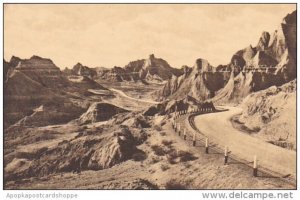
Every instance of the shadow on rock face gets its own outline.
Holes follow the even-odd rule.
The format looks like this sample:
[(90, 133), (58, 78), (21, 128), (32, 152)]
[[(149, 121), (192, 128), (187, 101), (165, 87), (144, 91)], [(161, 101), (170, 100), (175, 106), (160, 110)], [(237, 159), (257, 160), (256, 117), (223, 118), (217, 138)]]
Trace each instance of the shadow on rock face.
[(39, 151), (35, 154), (19, 154), (19, 158), (8, 163), (5, 169), (5, 181), (14, 180), (31, 177), (41, 177), (50, 174), (60, 172), (80, 172), (83, 170), (99, 170), (112, 167), (112, 166), (130, 159), (138, 160), (142, 160), (146, 158), (146, 154), (142, 151), (137, 149), (135, 139), (128, 127), (122, 126), (120, 130), (109, 133), (98, 135), (83, 135), (68, 141), (64, 141), (49, 149), (43, 149), (43, 151)]

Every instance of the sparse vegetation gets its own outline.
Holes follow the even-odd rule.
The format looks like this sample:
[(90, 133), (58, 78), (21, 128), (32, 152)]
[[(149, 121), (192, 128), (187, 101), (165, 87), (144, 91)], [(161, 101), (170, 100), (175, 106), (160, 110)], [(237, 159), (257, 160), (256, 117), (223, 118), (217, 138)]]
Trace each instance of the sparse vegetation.
[(179, 152), (180, 162), (184, 162), (191, 161), (197, 159), (197, 157), (196, 157), (192, 154), (189, 152), (181, 151)]
[(167, 170), (171, 168), (168, 166), (169, 165), (164, 164), (163, 163), (160, 167), (162, 171), (166, 171)]
[(188, 189), (185, 184), (181, 183), (177, 180), (176, 179), (172, 179), (168, 181), (165, 185), (165, 189), (170, 190), (183, 190)]
[(261, 129), (261, 128), (257, 126), (253, 128), (254, 133), (255, 132), (259, 132)]
[(177, 153), (173, 150), (174, 151), (169, 152), (168, 156), (167, 154), (167, 159), (170, 164), (176, 164)]
[(194, 155), (189, 152), (183, 151), (177, 151), (173, 150), (169, 152), (167, 156), (168, 162), (171, 164), (176, 164), (178, 162), (184, 162), (191, 161), (196, 159), (198, 158), (194, 156)]
[(161, 131), (158, 133), (162, 136), (166, 136), (166, 132), (162, 131)]
[(160, 161), (162, 160), (158, 157), (152, 157), (149, 162), (150, 164), (154, 164), (159, 162)]
[(147, 156), (144, 152), (138, 151), (140, 152), (137, 152), (132, 155), (132, 159), (135, 161), (142, 161), (146, 159), (147, 157)]
[(161, 126), (157, 125), (155, 125), (154, 124), (153, 129), (157, 131), (162, 131), (162, 130)]
[(171, 146), (173, 142), (174, 141), (168, 140), (162, 140), (162, 144), (166, 146)]
[(151, 148), (154, 152), (156, 154), (154, 155), (160, 156), (164, 156), (166, 153), (164, 149), (160, 146), (156, 145), (152, 145)]
[[(104, 51), (98, 67), (77, 64), (72, 68), (62, 69), (64, 63), (54, 63), (50, 58), (45, 59), (38, 56), (25, 59), (13, 56), (9, 61), (3, 60), (4, 77), (3, 146), (3, 188), (16, 190), (31, 189), (160, 189), (174, 190), (201, 189), (295, 189), (297, 176), (295, 169), (296, 160), (295, 151), (297, 147), (296, 113), (295, 106), (297, 100), (296, 59), (296, 38), (295, 34), (297, 16), (296, 11), (287, 15), (281, 22), (278, 30), (273, 35), (264, 30), (256, 46), (248, 46), (238, 51), (225, 63), (215, 66), (210, 65), (216, 61), (197, 58), (193, 66), (172, 67), (162, 58), (155, 57), (152, 53), (148, 58), (140, 58), (123, 66), (119, 66), (125, 59), (120, 60), (108, 59), (109, 63), (101, 63), (107, 54)], [(252, 169), (247, 166), (254, 164), (253, 155), (257, 155), (259, 170), (259, 178), (252, 178)], [(179, 16), (195, 16), (190, 12), (173, 12), (171, 8), (164, 8), (163, 12)], [(68, 52), (61, 57), (93, 63), (95, 59), (73, 57)], [(205, 155), (202, 140), (209, 137), (210, 153)], [(177, 52), (176, 56), (184, 61), (187, 54), (196, 55), (190, 50), (186, 52)], [(148, 28), (152, 20), (142, 19), (133, 21)], [(229, 165), (224, 165), (224, 149), (231, 157)], [(27, 25), (21, 17), (10, 21), (16, 21), (18, 26)], [(222, 23), (222, 19), (206, 24), (212, 27)], [(116, 20), (105, 21), (107, 15), (99, 16), (107, 24), (114, 24)], [(84, 23), (85, 30), (93, 30), (93, 24)], [(227, 51), (221, 46), (229, 46), (223, 43), (214, 52)], [(165, 16), (153, 11), (146, 16)], [(87, 10), (87, 14), (96, 12), (100, 13), (104, 8), (97, 10)], [(55, 13), (50, 11), (49, 17), (61, 17)], [(197, 27), (189, 26), (187, 31), (194, 32)], [(174, 132), (174, 122), (177, 130), (180, 124), (180, 134)], [(86, 15), (82, 12), (75, 11), (77, 17)], [(121, 26), (122, 32), (126, 32), (129, 26)], [(148, 8), (140, 8), (136, 11), (145, 12)], [(200, 8), (191, 11), (202, 13)], [(109, 44), (115, 37), (107, 38)], [(191, 138), (198, 142), (191, 145)], [(234, 42), (238, 43), (241, 38), (237, 37)], [(245, 27), (251, 27), (246, 20)], [(218, 33), (210, 32), (216, 36), (223, 33)], [(139, 46), (148, 46), (141, 42)], [(225, 40), (230, 45), (233, 41)], [(176, 49), (171, 49), (172, 56)], [(119, 42), (115, 42), (117, 50)], [(230, 116), (233, 127), (229, 123)], [(280, 178), (275, 174), (283, 174)], [(97, 42), (90, 40), (89, 44)]]
[(190, 163), (186, 162), (184, 162), (185, 169), (186, 167), (187, 169), (191, 167), (192, 165)]
[(294, 149), (294, 147), (293, 143), (287, 142), (288, 141), (283, 141), (277, 140), (279, 141), (268, 141), (269, 143), (274, 145), (279, 146), (283, 148), (286, 148), (292, 150)]

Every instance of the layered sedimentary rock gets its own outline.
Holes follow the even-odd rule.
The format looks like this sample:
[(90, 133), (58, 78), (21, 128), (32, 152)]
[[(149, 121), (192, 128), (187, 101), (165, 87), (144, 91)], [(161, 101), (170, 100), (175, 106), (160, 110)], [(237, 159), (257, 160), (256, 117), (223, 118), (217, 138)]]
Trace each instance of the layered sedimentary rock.
[(197, 59), (193, 68), (185, 71), (184, 74), (178, 77), (173, 76), (164, 86), (163, 88), (154, 94), (154, 96), (158, 96), (160, 98), (167, 99), (165, 98), (171, 99), (176, 98), (174, 99), (179, 99), (183, 98), (188, 95), (197, 99), (203, 101), (214, 96), (215, 92), (217, 91), (225, 85), (230, 75), (230, 71), (221, 71), (221, 69), (218, 70), (209, 64), (207, 60), (201, 59)]
[(150, 55), (148, 59), (145, 60), (141, 69), (140, 70), (140, 76), (142, 79), (146, 77), (146, 75), (150, 76), (154, 76), (155, 75), (163, 80), (166, 80), (172, 77), (172, 75), (179, 76), (181, 73), (179, 69), (173, 68), (164, 60), (160, 58), (156, 58), (153, 54), (151, 55)]
[(70, 69), (66, 68), (63, 72), (68, 75), (75, 75), (86, 76), (90, 78), (94, 78), (97, 74), (96, 70), (83, 65), (80, 63), (76, 63), (78, 64), (74, 65), (72, 69)]
[[(29, 59), (20, 59), (16, 57), (12, 57), (11, 61), (5, 64), (10, 65), (10, 68), (6, 75), (6, 79), (4, 85), (4, 111), (5, 119), (4, 124), (5, 128), (21, 120), (28, 122), (27, 125), (32, 124), (30, 121), (34, 118), (38, 121), (42, 124), (49, 124), (66, 122), (77, 117), (83, 112), (83, 108), (78, 107), (73, 104), (65, 93), (75, 87), (62, 73), (58, 67), (49, 59), (42, 58), (37, 56), (33, 56)], [(43, 113), (35, 114), (33, 110), (42, 105), (49, 111), (42, 116), (49, 116), (48, 119), (42, 117), (38, 120), (37, 115), (41, 115)], [(27, 120), (23, 119), (27, 116)]]
[(29, 59), (25, 59), (21, 60), (15, 68), (14, 70), (18, 71), (24, 74), (31, 79), (37, 82), (46, 87), (51, 88), (59, 88), (68, 86), (69, 82), (68, 81), (62, 74), (59, 68), (49, 59), (42, 58), (38, 56), (33, 56)]
[(262, 90), (274, 85), (279, 86), (287, 82), (296, 78), (296, 10), (285, 17), (278, 30), (276, 30), (272, 36), (267, 32), (263, 32), (256, 46), (249, 45), (249, 46), (236, 52), (228, 64), (215, 67), (210, 66), (207, 61), (203, 59), (198, 59), (191, 72), (178, 77), (173, 77), (166, 83), (162, 89), (153, 95), (160, 99), (164, 99), (181, 98), (187, 94), (201, 101), (211, 98), (215, 102), (225, 102), (232, 101), (237, 102), (252, 92)]
[(246, 65), (242, 66), (243, 70), (231, 77), (228, 83), (224, 88), (217, 92), (216, 97), (212, 100), (215, 102), (226, 102), (231, 101), (238, 102), (252, 92), (263, 90), (271, 86), (279, 86), (296, 78), (296, 25), (296, 10), (293, 13), (286, 16), (280, 26), (278, 30), (276, 30), (270, 39), (268, 32), (263, 32), (263, 33), (259, 40), (257, 47), (250, 54), (249, 47), (245, 58), (245, 53), (241, 55), (239, 52), (247, 52), (247, 50), (236, 52), (237, 58), (244, 59)]
[(139, 73), (137, 72), (126, 71), (124, 68), (118, 67), (116, 66), (111, 69), (106, 69), (98, 70), (97, 80), (98, 79), (102, 81), (120, 82), (125, 81), (135, 81), (139, 80)]
[(115, 67), (110, 70), (104, 69), (98, 71), (98, 77), (100, 80), (117, 81), (133, 81), (144, 80), (150, 82), (161, 82), (170, 78), (174, 75), (175, 76), (180, 76), (183, 72), (179, 69), (173, 68), (164, 60), (160, 58), (156, 58), (152, 53), (148, 59), (144, 59), (133, 61), (128, 64), (123, 68), (119, 67)]

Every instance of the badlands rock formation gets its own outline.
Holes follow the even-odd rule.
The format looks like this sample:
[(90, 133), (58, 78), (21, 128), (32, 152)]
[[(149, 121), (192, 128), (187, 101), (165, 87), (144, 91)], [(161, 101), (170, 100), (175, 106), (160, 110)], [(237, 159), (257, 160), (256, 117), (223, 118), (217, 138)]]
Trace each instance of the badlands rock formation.
[(98, 72), (98, 78), (101, 79), (115, 81), (131, 81), (144, 80), (150, 82), (161, 82), (170, 78), (174, 75), (174, 76), (178, 76), (182, 74), (182, 70), (173, 68), (164, 60), (160, 58), (156, 58), (153, 54), (147, 59), (143, 59), (130, 62), (130, 63), (123, 68), (119, 67), (115, 67), (110, 70), (105, 69), (101, 71), (100, 69)]
[[(15, 57), (11, 58), (10, 62), (5, 62), (5, 76), (6, 78), (4, 84), (4, 113), (5, 119), (4, 124), (6, 129), (10, 125), (14, 124), (20, 120), (23, 124), (30, 125), (34, 125), (30, 122), (43, 124), (64, 123), (79, 116), (86, 108), (72, 102), (73, 98), (76, 102), (80, 95), (84, 95), (88, 89), (106, 89), (86, 76), (82, 81), (70, 81), (50, 59), (46, 59), (37, 56), (33, 56), (29, 59), (22, 59)], [(37, 113), (33, 110), (41, 106), (44, 106), (44, 111)], [(21, 120), (24, 116), (27, 119)], [(76, 92), (80, 92), (77, 96)]]
[[(13, 151), (5, 158), (5, 180), (7, 181), (30, 177), (39, 177), (60, 172), (71, 172), (75, 170), (80, 166), (80, 170), (96, 170), (108, 168), (131, 158), (133, 154), (137, 151), (135, 140), (127, 126), (118, 130), (108, 129), (106, 130), (100, 129), (91, 135), (86, 131), (81, 132), (75, 137), (69, 140), (65, 140), (52, 147), (47, 147), (35, 150), (37, 151), (27, 152), (25, 149), (20, 151)], [(13, 133), (9, 133), (11, 136)]]
[(197, 99), (201, 101), (214, 97), (215, 92), (224, 87), (230, 76), (230, 71), (221, 72), (216, 69), (209, 64), (207, 60), (201, 59), (197, 59), (192, 69), (188, 69), (184, 71), (184, 74), (178, 77), (174, 76), (165, 84), (163, 88), (154, 94), (161, 99), (161, 97), (171, 99), (181, 99), (188, 95)]
[[(20, 60), (16, 66), (14, 67), (14, 71), (19, 72), (20, 72), (25, 76), (47, 88), (60, 88), (68, 86), (68, 81), (63, 77), (61, 72), (59, 68), (49, 59), (42, 58), (38, 56), (33, 56), (29, 59)], [(7, 83), (13, 78), (14, 74), (12, 73), (9, 78), (8, 77)], [(14, 59), (10, 65), (14, 66)]]
[(268, 32), (263, 32), (259, 39), (258, 44), (254, 47), (250, 45), (243, 49), (236, 52), (233, 56), (229, 64), (225, 65), (220, 65), (216, 67), (211, 66), (206, 60), (202, 59), (197, 60), (191, 72), (185, 73), (179, 77), (173, 77), (166, 83), (162, 89), (154, 94), (158, 99), (180, 99), (188, 95), (200, 100), (212, 99), (214, 103), (235, 102), (240, 102), (240, 100), (252, 92), (262, 90), (274, 85), (279, 86), (296, 78), (296, 10), (294, 12), (286, 16), (278, 28), (271, 37)]
[(252, 92), (259, 91), (274, 85), (279, 86), (296, 78), (296, 28), (296, 10), (293, 13), (286, 16), (280, 26), (278, 30), (276, 30), (271, 38), (270, 38), (268, 33), (264, 32), (260, 38), (258, 44), (255, 48), (247, 48), (236, 53), (237, 58), (245, 60), (245, 65), (241, 67), (242, 71), (234, 74), (237, 76), (232, 76), (225, 87), (219, 91), (213, 99), (214, 102), (222, 103), (227, 102), (238, 102)]
[[(9, 62), (4, 61), (4, 179), (4, 187), (8, 189), (36, 188), (93, 188), (98, 189), (108, 188), (112, 189), (149, 188), (172, 189), (180, 187), (193, 189), (200, 188), (282, 188), (286, 186), (278, 180), (274, 183), (273, 179), (259, 178), (249, 179), (249, 167), (237, 165), (224, 166), (220, 161), (220, 157), (211, 154), (207, 155), (180, 139), (170, 129), (170, 113), (178, 111), (205, 108), (215, 109), (214, 104), (239, 104), (243, 109), (243, 114), (232, 117), (232, 124), (245, 132), (273, 144), (292, 150), (296, 148), (296, 12), (288, 15), (274, 34), (263, 32), (256, 46), (251, 45), (236, 52), (228, 63), (214, 67), (206, 59), (198, 58), (192, 68), (184, 66), (180, 69), (174, 69), (164, 60), (151, 55), (146, 59), (134, 61), (123, 67), (115, 67), (111, 69), (99, 68), (90, 68), (79, 63), (71, 69), (66, 69), (62, 72), (51, 60), (35, 56), (25, 60), (13, 56)], [(214, 174), (218, 174), (225, 178), (211, 181)], [(160, 103), (147, 99), (152, 94)], [(73, 174), (74, 170), (83, 174)], [(201, 162), (206, 160), (210, 155), (209, 162)], [(101, 80), (107, 88), (100, 85)], [(163, 82), (167, 84), (150, 84)]]
[(105, 103), (93, 103), (89, 108), (79, 119), (80, 122), (85, 123), (92, 123), (101, 121), (105, 121), (109, 119), (113, 116), (119, 113), (125, 112), (129, 112), (127, 110), (120, 108), (111, 104)]
[(80, 63), (76, 63), (78, 64), (74, 65), (72, 69), (65, 68), (63, 72), (68, 75), (75, 75), (86, 76), (92, 79), (93, 78), (97, 75), (97, 72), (93, 69), (86, 66), (84, 66)]
[(114, 82), (131, 81), (135, 81), (139, 80), (139, 78), (138, 73), (127, 72), (127, 71), (120, 67), (115, 66), (111, 69), (102, 69), (98, 70), (98, 74), (97, 78), (102, 81), (105, 80), (105, 81)]

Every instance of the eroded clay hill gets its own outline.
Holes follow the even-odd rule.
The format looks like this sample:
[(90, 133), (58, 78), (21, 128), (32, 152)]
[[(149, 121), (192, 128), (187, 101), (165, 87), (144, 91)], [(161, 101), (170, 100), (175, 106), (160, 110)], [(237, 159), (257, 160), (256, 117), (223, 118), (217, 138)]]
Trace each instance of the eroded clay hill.
[[(126, 126), (120, 129), (104, 128), (100, 128), (92, 130), (77, 129), (77, 135), (68, 139), (62, 141), (53, 146), (41, 147), (36, 146), (34, 141), (27, 141), (27, 146), (31, 143), (32, 147), (26, 149), (17, 149), (15, 150), (8, 147), (11, 152), (5, 155), (5, 180), (8, 181), (31, 177), (40, 177), (59, 172), (71, 172), (75, 170), (80, 166), (80, 170), (99, 170), (111, 167), (122, 162), (132, 158), (134, 153), (138, 152), (137, 146), (137, 140)], [(17, 131), (12, 129), (7, 133), (11, 138), (15, 133), (20, 137), (24, 137), (24, 134), (31, 134), (31, 136), (34, 140), (32, 133), (41, 136), (36, 130), (32, 130), (28, 133), (25, 129), (14, 133)], [(44, 142), (53, 139), (63, 133), (51, 131), (53, 132), (48, 132), (48, 137), (52, 137), (47, 139), (45, 134), (40, 140)], [(6, 145), (11, 144), (12, 140), (9, 140)]]
[(109, 120), (111, 117), (119, 113), (128, 112), (128, 111), (122, 108), (116, 106), (112, 104), (106, 103), (93, 103), (89, 108), (79, 119), (80, 122), (83, 123), (87, 123), (103, 121)]
[(200, 100), (203, 101), (212, 97), (213, 97), (215, 92), (224, 87), (230, 76), (230, 71), (224, 72), (217, 71), (217, 69), (210, 65), (208, 61), (203, 59), (197, 59), (192, 69), (186, 68), (185, 67), (184, 74), (178, 77), (174, 76), (166, 83), (162, 89), (154, 93), (154, 96), (157, 96), (158, 99), (181, 99), (188, 95)]
[(238, 117), (238, 122), (243, 124), (248, 130), (253, 130), (252, 135), (256, 137), (259, 137), (270, 143), (286, 148), (295, 150), (296, 148), (296, 81), (292, 81), (279, 87), (273, 86), (265, 90), (259, 91), (251, 94), (244, 99), (241, 105), (244, 111), (243, 111), (242, 115)]
[[(42, 124), (64, 123), (76, 118), (87, 108), (87, 105), (80, 105), (77, 99), (84, 98), (89, 88), (90, 89), (105, 89), (104, 87), (87, 77), (82, 77), (82, 80), (78, 81), (70, 81), (50, 59), (42, 58), (37, 56), (33, 56), (29, 59), (22, 59), (15, 57), (11, 58), (10, 62), (5, 62), (4, 72), (6, 72), (4, 86), (4, 111), (5, 119), (4, 124), (5, 128), (17, 122), (23, 118), (28, 116), (30, 120), (37, 115), (42, 116), (49, 116), (47, 117), (43, 117), (38, 121)], [(36, 114), (34, 110), (41, 106), (45, 109)], [(26, 121), (32, 121), (27, 119)]]
[(233, 56), (229, 64), (213, 67), (205, 59), (198, 59), (193, 67), (192, 71), (186, 71), (181, 77), (172, 77), (165, 85), (162, 89), (154, 94), (157, 98), (163, 99), (182, 98), (186, 95), (202, 100), (211, 98), (215, 103), (238, 102), (252, 92), (262, 90), (274, 85), (279, 86), (296, 78), (296, 10), (285, 17), (277, 30), (271, 35), (267, 32), (263, 32), (259, 39), (258, 44), (254, 47), (250, 45), (243, 49), (236, 52)]
[(96, 170), (108, 169), (129, 159), (144, 159), (145, 153), (136, 147), (141, 144), (147, 139), (148, 135), (146, 132), (147, 128), (151, 128), (151, 120), (139, 113), (130, 113), (125, 110), (109, 104), (96, 103), (91, 106), (86, 113), (81, 116), (80, 118), (69, 123), (55, 126), (44, 126), (40, 125), (30, 126), (13, 126), (6, 130), (5, 141), (5, 153), (4, 163), (5, 173), (5, 181), (13, 181), (32, 177), (43, 177), (51, 174), (77, 171)]
[(123, 68), (119, 67), (115, 67), (112, 69), (108, 69), (98, 70), (98, 78), (109, 81), (134, 81), (143, 80), (149, 82), (154, 82), (159, 83), (172, 77), (172, 75), (177, 76), (182, 75), (182, 70), (171, 67), (166, 61), (160, 58), (156, 58), (153, 54), (148, 57), (150, 58), (132, 61)]
[(80, 63), (76, 63), (78, 64), (74, 65), (72, 69), (66, 68), (62, 71), (67, 75), (73, 75), (86, 76), (92, 79), (97, 75), (97, 74), (96, 70), (93, 69), (83, 65)]

